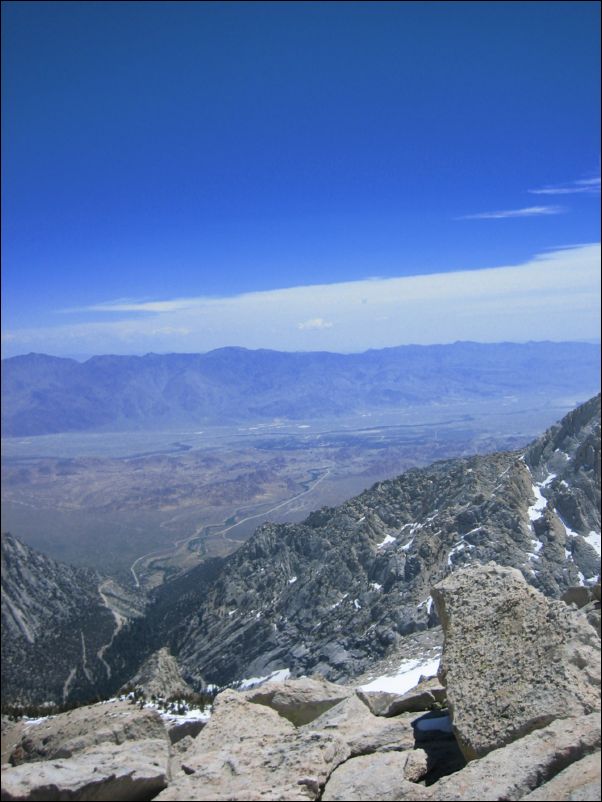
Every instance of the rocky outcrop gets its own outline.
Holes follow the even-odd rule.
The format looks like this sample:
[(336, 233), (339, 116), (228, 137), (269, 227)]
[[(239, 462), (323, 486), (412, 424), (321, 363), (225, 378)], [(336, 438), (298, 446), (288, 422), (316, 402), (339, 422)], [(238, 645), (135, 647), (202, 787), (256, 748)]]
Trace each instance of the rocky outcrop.
[(348, 758), (349, 750), (341, 739), (328, 733), (298, 731), (293, 724), (265, 705), (253, 704), (235, 691), (224, 691), (217, 699), (211, 720), (184, 755), (182, 772), (156, 799), (163, 800), (278, 800), (300, 800), (317, 799), (326, 780), (334, 768)]
[(421, 798), (417, 793), (423, 789), (412, 784), (424, 777), (427, 772), (427, 755), (422, 749), (402, 752), (384, 752), (364, 756), (360, 756), (346, 762), (335, 770), (329, 780), (322, 798), (326, 802), (342, 802), (356, 800), (396, 800), (410, 788), (414, 791), (416, 800)]
[(168, 785), (169, 753), (166, 742), (163, 738), (128, 741), (120, 745), (106, 743), (77, 751), (77, 755), (68, 759), (60, 758), (45, 762), (21, 765), (4, 771), (2, 777), (2, 800), (77, 800), (83, 802), (90, 800), (136, 800), (151, 799)]
[(411, 723), (413, 715), (401, 715), (391, 719), (374, 716), (357, 696), (353, 695), (337, 705), (303, 728), (308, 731), (318, 731), (334, 734), (347, 745), (351, 757), (369, 754), (380, 751), (399, 750), (408, 750), (414, 747), (415, 741)]
[(590, 802), (594, 800), (600, 800), (601, 774), (600, 752), (596, 752), (573, 763), (549, 781), (523, 797), (521, 802), (555, 802), (559, 800)]
[(246, 692), (245, 697), (249, 702), (265, 705), (271, 708), (296, 726), (301, 726), (314, 720), (346, 698), (353, 694), (353, 689), (331, 683), (320, 677), (312, 678), (305, 677), (294, 681), (270, 682), (263, 684), (258, 688)]
[(438, 624), (429, 588), (461, 567), (493, 561), (519, 569), (529, 584), (551, 597), (558, 597), (570, 586), (594, 584), (599, 573), (600, 485), (596, 445), (599, 438), (600, 400), (597, 396), (521, 452), (499, 453), (440, 462), (379, 483), (339, 507), (317, 510), (299, 524), (265, 524), (210, 577), (202, 566), (189, 573), (177, 599), (178, 583), (158, 591), (138, 639), (136, 625), (123, 631), (107, 658), (115, 666), (133, 641), (146, 641), (149, 631), (159, 646), (168, 643), (187, 681), (199, 691), (205, 682), (222, 685), (288, 668), (294, 676), (319, 674), (334, 682), (348, 682), (400, 647), (406, 637)]
[(68, 758), (81, 751), (102, 744), (120, 745), (126, 742), (150, 739), (168, 741), (166, 731), (158, 711), (150, 709), (141, 709), (137, 706), (124, 701), (113, 701), (107, 703), (81, 707), (56, 716), (49, 717), (26, 727), (20, 741), (14, 749), (9, 760), (14, 766), (26, 762)]
[(433, 589), (433, 595), (445, 634), (445, 645), (438, 675), (445, 685), (456, 737), (467, 759), (471, 760), (503, 746), (568, 714), (581, 715), (600, 709), (600, 641), (583, 616), (562, 602), (548, 599), (528, 585), (517, 570), (490, 563), (484, 566), (475, 566), (453, 574)]
[[(25, 733), (13, 755), (18, 765), (2, 772), (2, 799), (37, 799), (282, 800), (418, 800), (433, 802), (452, 800), (527, 800), (599, 799), (600, 713), (582, 713), (599, 705), (599, 690), (594, 684), (600, 641), (582, 613), (560, 601), (549, 600), (525, 582), (520, 572), (493, 564), (463, 568), (432, 590), (446, 634), (441, 674), (450, 709), (425, 711), (441, 688), (430, 678), (407, 693), (390, 699), (366, 694), (316, 678), (289, 679), (280, 683), (269, 682), (248, 691), (225, 690), (216, 697), (210, 721), (195, 738), (188, 735), (172, 746), (159, 715), (124, 702), (112, 702), (72, 711), (35, 724), (24, 724)], [(449, 713), (463, 749), (472, 759), (466, 764), (452, 730)], [(416, 712), (394, 712), (408, 703)]]
[(481, 758), (471, 762), (462, 770), (440, 780), (428, 788), (430, 798), (433, 802), (460, 801), (519, 800), (553, 778), (572, 763), (600, 749), (600, 714), (591, 714), (585, 717), (561, 719)]
[(154, 696), (166, 699), (186, 697), (194, 693), (192, 688), (182, 677), (176, 660), (167, 648), (162, 648), (150, 656), (143, 664), (138, 671), (121, 689), (121, 693), (136, 689), (143, 693), (145, 697), (149, 699)]

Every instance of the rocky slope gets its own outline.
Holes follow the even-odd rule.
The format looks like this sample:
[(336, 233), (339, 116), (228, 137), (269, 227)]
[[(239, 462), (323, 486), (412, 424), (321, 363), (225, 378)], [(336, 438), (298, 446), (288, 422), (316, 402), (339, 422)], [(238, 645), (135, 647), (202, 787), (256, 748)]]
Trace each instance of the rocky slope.
[(318, 419), (414, 405), (488, 399), (515, 394), (543, 399), (587, 398), (599, 388), (600, 345), (578, 343), (485, 344), (462, 342), (439, 346), (407, 346), (370, 351), (362, 354), (300, 353), (224, 348), (205, 354), (149, 354), (143, 357), (97, 356), (83, 363), (39, 354), (15, 357), (2, 362), (2, 432), (6, 437), (72, 431), (129, 430), (275, 419)]
[(40, 704), (44, 702), (58, 703), (99, 698), (110, 678), (111, 669), (102, 657), (116, 631), (129, 615), (139, 615), (142, 608), (141, 601), (111, 580), (104, 580), (93, 570), (72, 567), (55, 561), (30, 548), (9, 534), (2, 534), (2, 696), (4, 705)]
[(556, 598), (571, 586), (592, 584), (599, 573), (600, 527), (600, 396), (572, 412), (524, 451), (443, 461), (380, 483), (342, 505), (313, 512), (302, 524), (265, 524), (227, 560), (210, 560), (159, 589), (144, 615), (128, 621), (136, 612), (136, 600), (93, 573), (62, 566), (7, 537), (3, 542), (3, 692), (5, 701), (79, 700), (114, 691), (132, 679), (144, 661), (163, 647), (171, 649), (185, 680), (198, 692), (208, 683), (222, 685), (288, 668), (293, 675), (320, 674), (334, 681), (346, 681), (367, 671), (374, 662), (409, 647), (408, 637), (438, 624), (429, 589), (461, 566), (492, 561), (519, 569), (530, 585)]
[(301, 524), (266, 524), (224, 564), (205, 565), (160, 591), (144, 622), (123, 632), (111, 655), (116, 673), (132, 673), (131, 652), (151, 652), (168, 642), (188, 681), (198, 688), (205, 682), (221, 684), (286, 668), (297, 674), (319, 673), (337, 682), (355, 676), (399, 645), (403, 637), (437, 623), (429, 588), (459, 567), (491, 560), (519, 569), (530, 584), (556, 598), (569, 586), (594, 582), (600, 570), (600, 396), (576, 409), (523, 452), (501, 453), (441, 462), (380, 483), (337, 508), (315, 511)]
[[(267, 683), (245, 692), (226, 690), (217, 696), (209, 722), (193, 736), (174, 741), (157, 712), (115, 700), (24, 725), (24, 732), (14, 733), (9, 748), (10, 764), (2, 768), (2, 800), (66, 799), (251, 800), (484, 800), (600, 800), (600, 639), (583, 612), (560, 601), (550, 600), (527, 584), (520, 572), (491, 563), (458, 570), (431, 591), (446, 635), (439, 680), (431, 679), (395, 696), (330, 683), (319, 677)], [(600, 586), (591, 591), (599, 612)]]

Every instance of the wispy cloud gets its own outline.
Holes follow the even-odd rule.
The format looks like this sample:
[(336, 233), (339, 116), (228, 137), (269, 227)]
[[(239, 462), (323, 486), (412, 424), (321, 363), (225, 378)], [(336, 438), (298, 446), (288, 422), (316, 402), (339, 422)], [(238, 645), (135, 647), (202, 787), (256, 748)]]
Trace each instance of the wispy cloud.
[(535, 206), (512, 210), (485, 212), (470, 214), (462, 216), (455, 219), (464, 220), (487, 219), (501, 219), (524, 218), (561, 214), (567, 211), (565, 207), (554, 205), (548, 205), (546, 206)]
[(61, 309), (56, 311), (63, 314), (82, 312), (118, 313), (133, 312), (160, 313), (175, 312), (187, 309), (194, 305), (197, 299), (193, 298), (185, 298), (157, 301), (120, 299), (87, 306)]
[(528, 190), (531, 194), (544, 195), (592, 194), (599, 194), (601, 189), (601, 177), (593, 177), (595, 178), (582, 179), (567, 183), (556, 185), (550, 185), (535, 189)]
[(268, 290), (218, 298), (203, 297), (99, 303), (90, 308), (121, 312), (117, 319), (112, 317), (50, 327), (10, 330), (4, 337), (6, 355), (36, 350), (54, 354), (87, 353), (205, 352), (226, 345), (293, 350), (359, 351), (408, 343), (425, 344), (462, 340), (491, 341), (562, 340), (591, 339), (600, 335), (600, 244), (590, 244), (540, 253), (524, 263), (466, 271), (366, 280)]
[(321, 318), (313, 318), (298, 324), (297, 328), (300, 330), (321, 330), (331, 328), (333, 327), (333, 323), (325, 320)]

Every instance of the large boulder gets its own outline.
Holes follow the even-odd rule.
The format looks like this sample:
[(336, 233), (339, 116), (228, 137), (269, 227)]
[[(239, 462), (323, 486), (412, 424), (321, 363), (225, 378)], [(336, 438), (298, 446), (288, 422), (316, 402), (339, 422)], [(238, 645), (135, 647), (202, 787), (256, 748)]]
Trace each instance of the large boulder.
[(136, 800), (151, 799), (167, 786), (169, 767), (169, 748), (166, 740), (162, 738), (127, 742), (120, 745), (105, 743), (81, 750), (73, 757), (19, 765), (2, 772), (1, 800), (76, 800), (83, 802), (90, 800)]
[[(571, 764), (595, 752), (600, 749), (600, 715), (595, 713), (587, 716), (557, 720), (547, 727), (537, 730), (513, 743), (489, 753), (484, 757), (471, 762), (461, 771), (443, 778), (427, 789), (433, 802), (461, 801), (468, 802), (503, 800), (519, 800), (549, 781)], [(409, 799), (413, 797), (400, 797), (398, 799)]]
[(183, 756), (182, 773), (158, 796), (158, 800), (256, 800), (310, 800), (317, 799), (324, 784), (334, 769), (349, 757), (350, 751), (344, 742), (335, 735), (323, 732), (297, 730), (294, 725), (267, 706), (250, 702), (243, 694), (228, 690), (217, 696), (211, 720)]
[(25, 726), (21, 739), (12, 752), (10, 762), (14, 765), (26, 762), (70, 757), (74, 754), (92, 746), (106, 743), (119, 745), (127, 741), (151, 739), (168, 740), (166, 729), (158, 712), (151, 709), (140, 709), (135, 705), (122, 701), (112, 701), (81, 707)]
[(312, 721), (343, 700), (354, 694), (354, 689), (332, 683), (320, 677), (304, 677), (299, 679), (287, 679), (281, 682), (268, 682), (255, 689), (247, 691), (244, 695), (247, 700), (253, 703), (265, 705), (271, 708), (296, 726), (301, 726)]
[(326, 712), (303, 728), (304, 731), (317, 731), (334, 734), (346, 744), (352, 757), (385, 750), (411, 750), (414, 746), (414, 734), (411, 724), (414, 715), (401, 715), (392, 719), (374, 716), (365, 704), (356, 696), (351, 696)]
[(521, 802), (586, 802), (593, 802), (601, 799), (601, 757), (600, 752), (595, 752), (570, 765), (553, 778), (522, 798)]
[(436, 586), (432, 593), (445, 634), (445, 645), (438, 675), (445, 685), (455, 733), (466, 760), (475, 759), (518, 739), (532, 731), (568, 714), (581, 715), (600, 709), (600, 640), (583, 615), (560, 601), (550, 600), (528, 585), (518, 570), (490, 563), (456, 571)]
[(427, 772), (427, 754), (421, 750), (399, 752), (385, 752), (357, 757), (347, 761), (334, 771), (326, 785), (322, 798), (326, 802), (343, 802), (359, 800), (369, 802), (373, 800), (398, 800), (401, 794), (410, 790), (415, 793), (414, 799), (422, 799), (420, 792), (424, 789), (413, 784), (420, 780)]

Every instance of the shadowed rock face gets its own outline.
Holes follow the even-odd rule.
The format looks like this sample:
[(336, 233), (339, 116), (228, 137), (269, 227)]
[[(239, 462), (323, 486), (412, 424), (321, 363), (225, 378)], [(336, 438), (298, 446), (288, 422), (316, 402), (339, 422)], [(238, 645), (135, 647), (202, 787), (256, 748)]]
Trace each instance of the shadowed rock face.
[(140, 615), (143, 605), (142, 598), (118, 585), (114, 580), (104, 580), (95, 570), (70, 566), (56, 561), (31, 548), (10, 534), (2, 534), (2, 698), (4, 704), (33, 705), (49, 702), (57, 704), (101, 698), (103, 694), (115, 688), (111, 675), (111, 669), (103, 658), (105, 646), (109, 644), (117, 626), (115, 616), (110, 605), (118, 605), (121, 617)]
[(600, 640), (583, 614), (570, 608), (563, 602), (548, 599), (527, 584), (522, 575), (516, 570), (490, 563), (484, 566), (474, 566), (453, 574), (432, 590), (445, 635), (445, 644), (438, 675), (445, 685), (455, 733), (466, 758), (472, 761), (568, 714), (575, 716), (584, 715), (600, 709)]
[(113, 615), (103, 602), (98, 590), (101, 579), (95, 571), (61, 564), (30, 548), (9, 534), (2, 534), (2, 696), (5, 703), (40, 703), (47, 700), (61, 703), (69, 698), (93, 699), (106, 677), (106, 670), (97, 657), (97, 652), (110, 638), (115, 626)]

